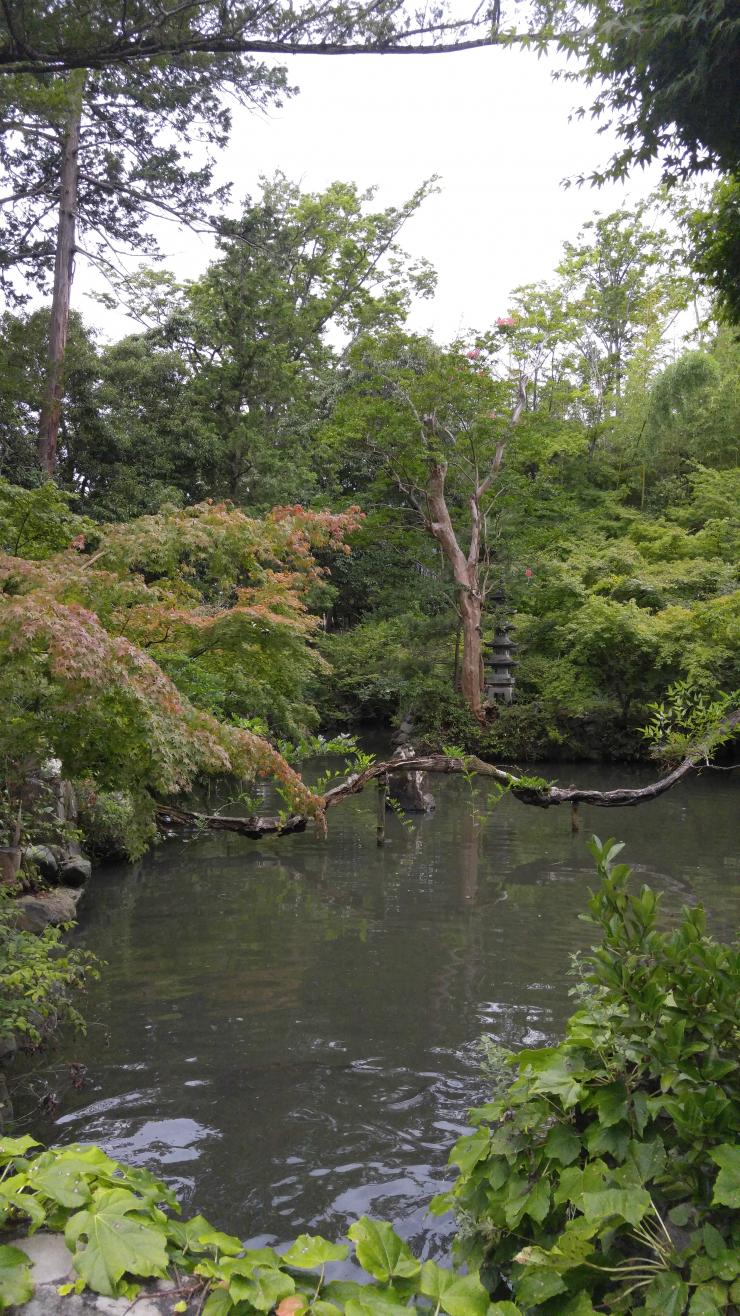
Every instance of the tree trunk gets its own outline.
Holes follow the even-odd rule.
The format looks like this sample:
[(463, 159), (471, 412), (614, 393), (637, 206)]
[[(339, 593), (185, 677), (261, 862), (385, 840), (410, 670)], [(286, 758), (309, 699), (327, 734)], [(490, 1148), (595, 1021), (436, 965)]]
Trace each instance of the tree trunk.
[(57, 462), (57, 447), (64, 388), (64, 366), (69, 320), (71, 288), (74, 268), (75, 236), (78, 191), (80, 134), (85, 73), (81, 71), (70, 75), (69, 84), (70, 99), (65, 125), (60, 184), (60, 197), (48, 357), (47, 374), (39, 426), (39, 462), (46, 478), (53, 478)]
[(482, 657), (482, 601), (477, 585), (477, 580), (458, 586), (458, 605), (462, 622), (463, 650), (461, 673), (461, 692), (468, 706), (476, 717), (481, 716), (482, 700), (482, 684), (481, 679)]

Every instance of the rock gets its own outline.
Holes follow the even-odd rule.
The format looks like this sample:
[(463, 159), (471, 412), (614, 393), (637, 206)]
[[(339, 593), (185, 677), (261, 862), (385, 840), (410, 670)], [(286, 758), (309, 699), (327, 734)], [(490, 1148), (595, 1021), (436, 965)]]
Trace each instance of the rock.
[(67, 1316), (90, 1316), (91, 1312), (103, 1316), (133, 1316), (171, 1316), (173, 1303), (178, 1296), (172, 1283), (148, 1283), (133, 1304), (129, 1298), (109, 1298), (87, 1291), (80, 1295), (71, 1294), (61, 1298), (57, 1291), (58, 1287), (67, 1283), (74, 1283), (77, 1277), (72, 1264), (72, 1255), (65, 1243), (63, 1235), (40, 1232), (30, 1237), (24, 1236), (9, 1240), (11, 1245), (25, 1252), (32, 1264), (32, 1277), (36, 1287), (35, 1295), (21, 1309), (23, 1316), (58, 1316), (61, 1311)]
[(13, 1059), (17, 1051), (17, 1040), (13, 1034), (0, 1036), (0, 1064), (7, 1063)]
[(34, 869), (44, 881), (57, 882), (59, 873), (59, 866), (58, 861), (53, 851), (49, 846), (41, 845), (33, 845), (26, 848), (23, 855), (23, 864), (26, 869)]
[[(436, 807), (435, 797), (425, 789), (426, 777), (424, 773), (417, 771), (389, 775), (389, 794), (405, 812), (432, 812)], [(397, 749), (391, 758), (395, 760), (414, 757), (415, 752), (411, 746)]]
[(20, 930), (40, 934), (49, 925), (56, 926), (74, 921), (76, 914), (76, 907), (82, 892), (78, 889), (59, 887), (55, 891), (23, 896), (16, 901), (16, 925)]
[(61, 865), (60, 872), (60, 879), (65, 886), (77, 888), (82, 886), (91, 878), (92, 866), (90, 860), (81, 855), (68, 857)]

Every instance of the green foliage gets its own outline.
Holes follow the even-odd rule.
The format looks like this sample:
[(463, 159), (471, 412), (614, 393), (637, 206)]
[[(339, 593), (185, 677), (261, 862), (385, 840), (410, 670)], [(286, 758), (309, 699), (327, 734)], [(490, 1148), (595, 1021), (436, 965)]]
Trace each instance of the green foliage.
[(585, 1313), (597, 1310), (689, 1313), (734, 1311), (740, 1285), (736, 1135), (740, 1101), (736, 1056), (739, 1037), (736, 1010), (740, 963), (737, 952), (708, 938), (701, 909), (684, 909), (679, 925), (668, 932), (658, 928), (659, 898), (646, 886), (636, 895), (628, 891), (630, 868), (614, 861), (623, 846), (594, 839), (591, 845), (601, 881), (589, 902), (589, 921), (601, 930), (601, 942), (579, 968), (578, 1005), (561, 1044), (505, 1057), (513, 1078), (498, 1063), (493, 1100), (470, 1114), (476, 1130), (458, 1141), (449, 1158), (460, 1172), (452, 1193), (435, 1203), (440, 1211), (452, 1201), (459, 1212), (461, 1254), (481, 1266), (494, 1299), (507, 1299), (512, 1288), (517, 1309), (525, 1313)]
[(141, 857), (155, 840), (157, 833), (151, 814), (151, 799), (131, 791), (109, 791), (98, 789), (93, 781), (83, 779), (74, 783), (78, 809), (78, 821), (84, 840), (84, 850), (93, 860), (118, 859), (126, 858), (132, 862)]
[[(199, 1293), (203, 1312), (218, 1316), (276, 1310), (284, 1316), (397, 1316), (413, 1299), (413, 1309), (455, 1316), (485, 1316), (489, 1296), (475, 1273), (463, 1275), (429, 1261), (422, 1265), (388, 1223), (361, 1217), (349, 1230), (363, 1282), (326, 1279), (326, 1268), (347, 1260), (350, 1248), (315, 1235), (300, 1235), (282, 1255), (269, 1247), (246, 1249), (240, 1239), (217, 1231), (201, 1215), (182, 1222), (175, 1217), (180, 1208), (172, 1192), (144, 1169), (125, 1167), (94, 1147), (75, 1145), (43, 1151), (32, 1138), (0, 1139), (0, 1220), (8, 1224), (24, 1221), (32, 1232), (41, 1227), (63, 1232), (79, 1279), (70, 1288), (135, 1299), (143, 1280), (177, 1274), (192, 1277), (192, 1294)], [(0, 1248), (0, 1306), (25, 1302), (32, 1294), (27, 1258), (21, 1250)]]
[(15, 1036), (21, 1046), (32, 1050), (41, 1043), (46, 1033), (58, 1023), (68, 1023), (84, 1031), (84, 1022), (75, 1005), (73, 997), (83, 989), (90, 977), (97, 976), (96, 959), (90, 953), (63, 946), (61, 929), (48, 927), (40, 936), (18, 930), (16, 910), (6, 891), (0, 888), (0, 1036)]
[(709, 760), (720, 746), (729, 742), (739, 731), (729, 718), (740, 698), (739, 691), (713, 697), (712, 693), (700, 689), (688, 682), (677, 682), (668, 687), (666, 701), (649, 705), (650, 721), (640, 730), (645, 739), (667, 757), (680, 757), (698, 746), (704, 746)]

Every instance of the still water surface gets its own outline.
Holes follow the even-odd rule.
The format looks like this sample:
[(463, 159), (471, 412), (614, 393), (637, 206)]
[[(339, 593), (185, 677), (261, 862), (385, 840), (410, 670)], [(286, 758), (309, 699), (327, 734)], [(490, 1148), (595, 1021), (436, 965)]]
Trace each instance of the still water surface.
[[(465, 1125), (465, 1109), (485, 1097), (477, 1039), (484, 1033), (514, 1048), (557, 1038), (569, 1010), (568, 955), (592, 942), (591, 929), (578, 919), (593, 872), (583, 836), (571, 837), (567, 810), (540, 811), (507, 799), (480, 826), (471, 815), (470, 791), (460, 779), (436, 778), (437, 813), (405, 826), (390, 816), (386, 847), (375, 847), (373, 792), (332, 810), (327, 844), (308, 834), (260, 843), (225, 835), (165, 843), (137, 865), (99, 870), (82, 908), (78, 940), (108, 963), (83, 1006), (90, 1023), (87, 1039), (72, 1043), (66, 1056), (88, 1065), (88, 1079), (40, 1134), (50, 1141), (95, 1140), (115, 1156), (149, 1165), (179, 1189), (187, 1211), (202, 1210), (219, 1228), (279, 1242), (308, 1228), (339, 1237), (360, 1212), (391, 1219), (425, 1256), (444, 1250), (450, 1225), (426, 1215), (426, 1201), (445, 1185), (448, 1147)], [(737, 789), (730, 774), (716, 772), (635, 810), (583, 810), (583, 830), (620, 836), (639, 875), (664, 892), (667, 916), (686, 902), (703, 901), (717, 934), (732, 934), (740, 911), (735, 853)], [(545, 773), (561, 781), (602, 786), (649, 779), (649, 770), (560, 765)]]

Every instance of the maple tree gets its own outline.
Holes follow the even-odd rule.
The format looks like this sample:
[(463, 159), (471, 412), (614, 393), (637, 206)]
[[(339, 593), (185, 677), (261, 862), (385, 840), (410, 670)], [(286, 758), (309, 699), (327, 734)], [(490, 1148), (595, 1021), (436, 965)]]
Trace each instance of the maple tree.
[[(59, 759), (64, 775), (89, 778), (102, 789), (130, 791), (151, 812), (153, 797), (179, 794), (207, 776), (227, 776), (246, 783), (265, 776), (275, 780), (289, 807), (321, 821), (324, 808), (271, 743), (246, 724), (256, 690), (265, 698), (272, 682), (278, 707), (291, 679), (295, 688), (319, 660), (306, 643), (320, 623), (310, 606), (324, 587), (325, 570), (316, 563), (314, 549), (343, 551), (345, 534), (358, 523), (355, 510), (340, 515), (279, 507), (263, 520), (252, 519), (230, 505), (205, 503), (183, 512), (173, 509), (109, 530), (91, 550), (85, 532), (76, 533), (68, 547), (35, 561), (6, 552), (0, 558), (0, 651), (5, 719), (1, 738), (8, 796), (18, 794), (34, 766), (51, 757)], [(212, 697), (215, 679), (198, 681), (190, 669), (221, 678), (221, 689), (231, 689), (226, 710)], [(49, 501), (43, 488), (24, 498)]]

